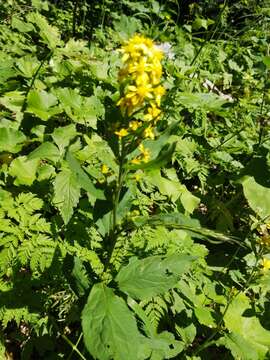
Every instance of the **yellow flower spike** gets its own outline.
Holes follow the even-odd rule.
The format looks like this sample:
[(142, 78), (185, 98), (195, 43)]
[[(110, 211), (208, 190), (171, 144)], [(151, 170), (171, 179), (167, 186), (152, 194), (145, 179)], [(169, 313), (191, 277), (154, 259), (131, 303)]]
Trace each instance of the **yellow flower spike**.
[(135, 131), (141, 126), (141, 122), (134, 120), (129, 123), (129, 128), (134, 131)]
[(263, 271), (268, 271), (270, 268), (270, 259), (265, 258), (264, 257), (262, 261)]
[(109, 167), (107, 165), (103, 164), (101, 168), (102, 175), (103, 174), (105, 175), (109, 173)]
[(163, 58), (163, 53), (161, 49), (156, 46), (152, 40), (138, 34), (135, 35), (124, 44), (120, 50), (123, 55), (122, 61), (124, 62), (124, 66), (119, 72), (118, 79), (124, 86), (122, 97), (117, 104), (120, 108), (123, 115), (131, 116), (133, 112), (145, 106), (148, 102), (153, 102), (159, 105), (161, 101), (161, 98), (165, 92), (165, 89), (160, 85), (162, 73), (161, 59)]
[(127, 130), (123, 128), (118, 131), (115, 131), (115, 134), (120, 138), (127, 136), (129, 134)]
[(150, 125), (150, 127), (147, 127), (144, 131), (144, 138), (149, 138), (153, 140), (155, 137), (155, 135), (153, 131), (153, 129)]

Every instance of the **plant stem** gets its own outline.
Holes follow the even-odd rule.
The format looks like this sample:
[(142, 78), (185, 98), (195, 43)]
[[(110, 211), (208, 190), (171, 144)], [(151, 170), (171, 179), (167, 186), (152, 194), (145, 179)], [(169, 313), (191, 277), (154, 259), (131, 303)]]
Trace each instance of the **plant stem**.
[(119, 154), (119, 165), (118, 178), (115, 191), (113, 208), (112, 213), (112, 222), (110, 230), (109, 241), (110, 241), (110, 245), (107, 258), (104, 267), (104, 273), (107, 270), (117, 241), (117, 235), (118, 235), (116, 231), (117, 221), (117, 210), (119, 203), (120, 196), (124, 181), (126, 174), (126, 170), (123, 168), (125, 156), (125, 152), (124, 152), (122, 140), (120, 140), (120, 142), (119, 147), (120, 145)]
[(72, 347), (72, 351), (73, 350), (79, 355), (81, 359), (86, 360), (87, 360), (84, 356), (79, 350), (77, 347), (77, 343), (75, 346), (64, 334), (61, 334), (62, 338)]

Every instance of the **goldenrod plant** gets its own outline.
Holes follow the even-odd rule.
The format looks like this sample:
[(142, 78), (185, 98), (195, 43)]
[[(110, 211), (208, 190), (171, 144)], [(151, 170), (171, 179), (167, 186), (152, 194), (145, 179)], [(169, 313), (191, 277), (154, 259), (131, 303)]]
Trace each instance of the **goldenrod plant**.
[(270, 180), (269, 9), (267, 1), (240, 0), (235, 2), (204, 0), (200, 2), (113, 0), (71, 1), (9, 0), (0, 4), (0, 360), (95, 359), (105, 360), (222, 359), (262, 360), (269, 358), (270, 340), (269, 305), (270, 275)]

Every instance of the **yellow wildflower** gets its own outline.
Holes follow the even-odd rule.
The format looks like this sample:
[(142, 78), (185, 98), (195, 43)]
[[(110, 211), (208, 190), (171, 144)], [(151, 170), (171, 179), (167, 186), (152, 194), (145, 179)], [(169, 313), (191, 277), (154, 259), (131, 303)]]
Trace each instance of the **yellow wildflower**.
[(135, 165), (137, 165), (141, 163), (140, 159), (136, 158), (135, 158), (131, 160), (131, 163)]
[(134, 131), (135, 131), (141, 126), (141, 122), (134, 120), (129, 123), (129, 127)]
[(140, 144), (139, 147), (140, 152), (141, 150), (142, 156), (141, 160), (146, 163), (147, 162), (150, 160), (150, 150), (146, 148), (145, 148), (143, 144)]
[(118, 131), (115, 131), (115, 134), (120, 138), (127, 136), (129, 134), (127, 130), (123, 128)]
[(268, 271), (270, 268), (270, 259), (266, 258), (263, 258), (262, 262), (263, 270), (264, 271)]
[(153, 94), (154, 92), (156, 102), (159, 107), (160, 105), (162, 96), (165, 94), (165, 88), (161, 85), (158, 86), (154, 88), (153, 89)]
[(161, 60), (163, 56), (163, 52), (156, 46), (152, 40), (140, 35), (134, 35), (120, 50), (123, 54), (124, 67), (119, 72), (119, 81), (123, 82), (124, 88), (122, 97), (117, 104), (120, 108), (122, 113), (129, 116), (137, 109), (146, 105), (150, 102), (160, 106), (161, 98), (164, 95), (165, 91), (164, 87), (160, 85), (162, 73), (162, 69)]
[(144, 130), (144, 136), (145, 138), (149, 138), (153, 140), (155, 137), (153, 130), (154, 129), (150, 126), (148, 127)]
[(144, 120), (147, 121), (155, 120), (156, 122), (159, 118), (161, 113), (161, 111), (155, 104), (151, 104), (151, 106), (147, 108), (147, 114), (144, 115)]
[(105, 175), (109, 173), (109, 167), (107, 165), (103, 164), (101, 168), (101, 172)]

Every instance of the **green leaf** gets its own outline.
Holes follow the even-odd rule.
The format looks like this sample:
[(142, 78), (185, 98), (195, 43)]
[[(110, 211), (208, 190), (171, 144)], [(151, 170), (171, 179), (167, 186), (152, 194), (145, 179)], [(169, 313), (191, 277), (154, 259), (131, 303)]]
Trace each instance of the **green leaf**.
[(26, 56), (20, 58), (16, 63), (16, 65), (20, 72), (18, 73), (21, 75), (27, 78), (32, 78), (40, 65), (40, 63), (37, 58), (30, 55), (26, 55)]
[[(270, 331), (269, 331), (262, 327), (258, 318), (254, 315), (246, 314), (247, 309), (248, 310), (252, 308), (247, 297), (244, 293), (240, 293), (234, 298), (229, 306), (227, 311), (224, 317), (224, 321), (225, 325), (230, 332), (233, 332), (233, 336), (227, 339), (227, 345), (228, 343), (228, 339), (231, 340), (230, 345), (233, 349), (233, 351), (237, 351), (237, 348), (232, 346), (232, 342), (236, 343), (238, 348), (240, 348), (243, 353), (249, 352), (249, 348), (254, 350), (250, 353), (254, 355), (252, 359), (264, 360), (267, 353), (270, 348)], [(250, 359), (246, 353), (244, 359)], [(248, 347), (245, 346), (248, 344)]]
[(76, 176), (68, 169), (64, 169), (59, 173), (57, 174), (54, 183), (54, 196), (53, 201), (55, 205), (59, 210), (65, 224), (68, 223), (73, 213), (73, 209), (78, 203), (80, 196), (80, 187), (76, 180)]
[(88, 97), (84, 97), (79, 94), (76, 90), (69, 88), (63, 88), (55, 90), (55, 93), (58, 98), (63, 109), (69, 117), (78, 123), (88, 125), (92, 127), (92, 128), (96, 128), (96, 123), (99, 116), (103, 115), (104, 111), (104, 107), (98, 98), (94, 96)]
[(0, 152), (4, 152), (15, 153), (19, 152), (21, 150), (26, 139), (26, 136), (20, 131), (16, 130), (12, 128), (6, 128), (2, 127), (1, 129), (0, 127)]
[(126, 293), (130, 296), (137, 299), (143, 299), (162, 294), (175, 286), (180, 277), (188, 268), (192, 264), (193, 257), (186, 255), (175, 254), (167, 257), (159, 256), (152, 256), (141, 260), (134, 258), (130, 260), (129, 264), (121, 268), (116, 278), (119, 286), (120, 290)]
[(86, 191), (90, 194), (91, 198), (105, 200), (105, 198), (104, 194), (102, 190), (96, 189), (89, 177), (84, 171), (81, 167), (80, 164), (72, 154), (68, 150), (67, 154), (66, 159), (73, 174), (75, 175), (77, 183)]
[(223, 337), (217, 340), (216, 344), (218, 345), (216, 346), (223, 346), (230, 350), (234, 358), (234, 359), (249, 360), (263, 360), (265, 359), (264, 354), (262, 358), (260, 354), (259, 354), (250, 342), (238, 333), (230, 332), (232, 333), (227, 334)]
[(140, 334), (138, 330), (135, 318), (127, 306), (123, 299), (115, 295), (112, 289), (107, 287), (103, 284), (99, 283), (94, 285), (91, 291), (86, 305), (82, 314), (82, 325), (85, 344), (88, 350), (94, 358), (102, 360), (108, 360), (112, 359), (117, 360), (137, 360), (141, 358), (138, 355), (140, 348)]
[(59, 113), (59, 108), (55, 107), (56, 104), (57, 106), (57, 99), (54, 95), (49, 93), (44, 90), (39, 91), (35, 90), (31, 90), (28, 95), (27, 100), (27, 107), (26, 111), (34, 114), (41, 119), (45, 121), (49, 119), (52, 116), (58, 113)]
[(252, 210), (262, 218), (265, 219), (270, 216), (270, 188), (265, 187), (261, 185), (255, 181), (254, 177), (249, 176), (245, 176), (241, 181), (243, 188), (244, 194), (248, 202), (248, 203)]
[(194, 310), (195, 315), (197, 318), (200, 324), (210, 327), (212, 327), (211, 328), (216, 326), (216, 324), (213, 317), (211, 309), (207, 308), (208, 307), (198, 306), (200, 307), (195, 307)]
[(32, 185), (32, 184), (36, 178), (36, 172), (38, 167), (39, 161), (38, 159), (28, 160), (26, 156), (20, 156), (12, 161), (9, 168), (9, 174), (17, 179), (14, 182), (15, 185)]
[(37, 148), (33, 151), (27, 156), (29, 160), (36, 159), (43, 159), (50, 160), (54, 162), (56, 162), (59, 160), (60, 156), (60, 154), (58, 148), (53, 144), (49, 142), (44, 142)]
[(213, 93), (189, 93), (181, 92), (177, 97), (177, 99), (181, 105), (182, 105), (190, 109), (204, 109), (207, 111), (215, 112), (218, 114), (224, 112), (224, 110), (221, 105), (223, 105), (228, 102), (228, 101), (221, 97)]
[(169, 214), (164, 214), (154, 215), (149, 217), (139, 216), (132, 219), (134, 225), (138, 228), (146, 225), (147, 224), (151, 226), (165, 226), (169, 228), (181, 229), (185, 230), (190, 233), (193, 237), (197, 237), (201, 239), (205, 238), (209, 241), (214, 243), (227, 242), (236, 243), (240, 246), (246, 247), (245, 245), (238, 241), (238, 239), (234, 237), (226, 235), (222, 233), (205, 228), (201, 227), (200, 222), (196, 219), (191, 218), (184, 215), (180, 213), (171, 213)]
[(35, 13), (31, 13), (27, 15), (27, 20), (37, 26), (39, 30), (39, 33), (44, 43), (52, 50), (53, 50), (62, 43), (60, 37), (60, 35), (58, 29), (48, 24), (46, 18), (36, 11)]
[(75, 125), (71, 124), (63, 127), (56, 128), (52, 134), (51, 136), (58, 147), (60, 151), (61, 156), (64, 155), (65, 149), (69, 144), (72, 139), (77, 135), (77, 133)]
[(20, 111), (22, 107), (25, 97), (24, 93), (19, 91), (12, 91), (5, 93), (5, 95), (4, 96), (0, 98), (0, 104), (4, 106), (8, 109), (16, 113)]
[(263, 58), (263, 62), (269, 70), (270, 68), (270, 56), (264, 56)]
[(34, 30), (34, 26), (30, 23), (27, 23), (23, 21), (17, 17), (16, 16), (12, 16), (11, 20), (11, 24), (12, 28), (17, 30), (21, 33), (26, 33)]

